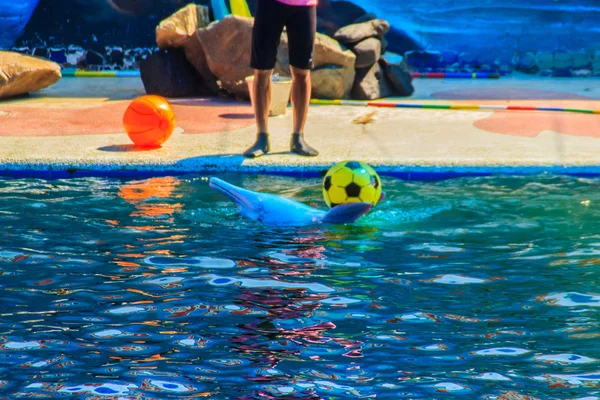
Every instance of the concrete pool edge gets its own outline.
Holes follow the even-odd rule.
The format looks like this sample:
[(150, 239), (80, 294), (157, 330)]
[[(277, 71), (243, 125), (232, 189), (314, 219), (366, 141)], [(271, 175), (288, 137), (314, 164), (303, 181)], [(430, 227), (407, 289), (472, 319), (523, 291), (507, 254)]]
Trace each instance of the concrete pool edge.
[[(88, 164), (66, 163), (61, 165), (56, 163), (0, 163), (0, 177), (11, 178), (32, 178), (53, 179), (89, 177), (138, 178), (160, 176), (205, 175), (230, 173), (276, 175), (306, 178), (323, 176), (333, 163), (317, 163), (302, 165), (267, 165), (255, 164), (234, 166), (228, 163), (221, 164), (212, 162), (191, 165), (179, 164), (133, 164), (121, 165), (112, 163), (106, 164)], [(370, 163), (380, 175), (410, 180), (428, 180), (497, 175), (514, 176), (557, 175), (587, 177), (600, 177), (600, 165), (532, 165), (496, 166), (488, 165), (395, 165)]]

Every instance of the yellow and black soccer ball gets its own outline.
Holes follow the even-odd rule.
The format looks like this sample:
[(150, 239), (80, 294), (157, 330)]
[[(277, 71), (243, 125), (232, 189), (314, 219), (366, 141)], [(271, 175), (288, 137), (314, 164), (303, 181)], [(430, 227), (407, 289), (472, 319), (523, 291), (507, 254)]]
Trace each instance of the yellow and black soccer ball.
[(323, 193), (326, 203), (331, 207), (345, 203), (358, 202), (364, 202), (376, 205), (380, 198), (382, 190), (382, 186), (381, 181), (378, 175), (372, 167), (364, 163), (356, 161), (346, 161), (337, 164), (330, 168), (325, 177), (323, 183)]

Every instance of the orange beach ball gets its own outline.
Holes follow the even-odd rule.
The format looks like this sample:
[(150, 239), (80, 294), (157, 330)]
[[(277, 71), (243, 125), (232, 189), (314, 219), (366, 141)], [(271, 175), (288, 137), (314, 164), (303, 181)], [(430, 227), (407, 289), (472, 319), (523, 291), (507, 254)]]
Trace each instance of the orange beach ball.
[(171, 135), (175, 126), (175, 115), (170, 105), (166, 99), (160, 96), (154, 95), (147, 95), (135, 99), (129, 106), (125, 112), (123, 119), (123, 126), (129, 137), (136, 146), (143, 147), (160, 147)]

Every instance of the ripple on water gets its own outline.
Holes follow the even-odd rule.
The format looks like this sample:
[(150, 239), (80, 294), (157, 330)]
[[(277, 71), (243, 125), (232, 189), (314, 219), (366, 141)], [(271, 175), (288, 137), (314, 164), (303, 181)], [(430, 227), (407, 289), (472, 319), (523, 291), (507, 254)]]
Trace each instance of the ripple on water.
[(520, 348), (500, 347), (497, 348), (492, 348), (475, 351), (470, 353), (472, 354), (484, 356), (518, 356), (526, 354), (533, 352), (530, 350)]
[(592, 363), (596, 361), (596, 360), (588, 357), (575, 354), (555, 354), (553, 355), (542, 355), (534, 357), (535, 360), (540, 361), (547, 363), (568, 364), (581, 364)]
[(209, 269), (223, 269), (232, 268), (236, 266), (235, 262), (231, 260), (218, 258), (198, 256), (199, 257), (175, 257), (154, 256), (145, 258), (145, 263), (159, 267), (171, 267), (175, 266), (184, 267), (184, 266), (191, 267), (197, 267)]
[(469, 277), (461, 275), (444, 274), (446, 275), (440, 275), (426, 281), (427, 282), (454, 285), (479, 284), (487, 282), (483, 279)]
[[(398, 398), (497, 398), (503, 390), (516, 389), (538, 398), (592, 398), (600, 385), (598, 332), (600, 239), (597, 229), (600, 219), (600, 180), (539, 176), (526, 178), (496, 177), (408, 183), (385, 178), (388, 199), (357, 224), (276, 229), (243, 219), (221, 195), (209, 189), (205, 180), (177, 178), (141, 180), (139, 199), (124, 199), (120, 194), (129, 181), (106, 179), (76, 179), (66, 181), (0, 180), (0, 309), (0, 392), (8, 398), (57, 397), (98, 399), (219, 398)], [(234, 175), (231, 181), (275, 192), (292, 194), (301, 201), (322, 202), (321, 179), (308, 180)], [(157, 215), (139, 205), (161, 202), (169, 214)], [(516, 398), (521, 395), (508, 391), (505, 397)]]
[(584, 294), (576, 292), (566, 292), (562, 293), (556, 293), (541, 295), (536, 298), (537, 301), (540, 301), (552, 306), (565, 306), (570, 307), (575, 306), (579, 306), (600, 307), (600, 295), (592, 294)]
[(260, 288), (283, 289), (306, 289), (316, 293), (325, 293), (334, 292), (333, 288), (317, 283), (303, 283), (299, 282), (295, 283), (269, 279), (232, 278), (210, 274), (211, 275), (203, 275), (199, 278), (206, 278), (209, 284), (214, 286), (235, 285), (245, 288)]

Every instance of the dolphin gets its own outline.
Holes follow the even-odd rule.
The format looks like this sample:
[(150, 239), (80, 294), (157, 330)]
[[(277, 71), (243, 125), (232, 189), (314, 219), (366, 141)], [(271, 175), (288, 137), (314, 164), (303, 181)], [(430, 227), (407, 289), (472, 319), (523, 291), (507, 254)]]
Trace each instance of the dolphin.
[(333, 223), (337, 224), (352, 223), (371, 210), (374, 204), (361, 202), (343, 204), (336, 206), (328, 211), (319, 210), (288, 198), (272, 194), (254, 192), (231, 184), (212, 176), (209, 180), (209, 186), (215, 189), (227, 197), (235, 204), (242, 215), (248, 218), (270, 225), (280, 225), (299, 226), (326, 223)]

